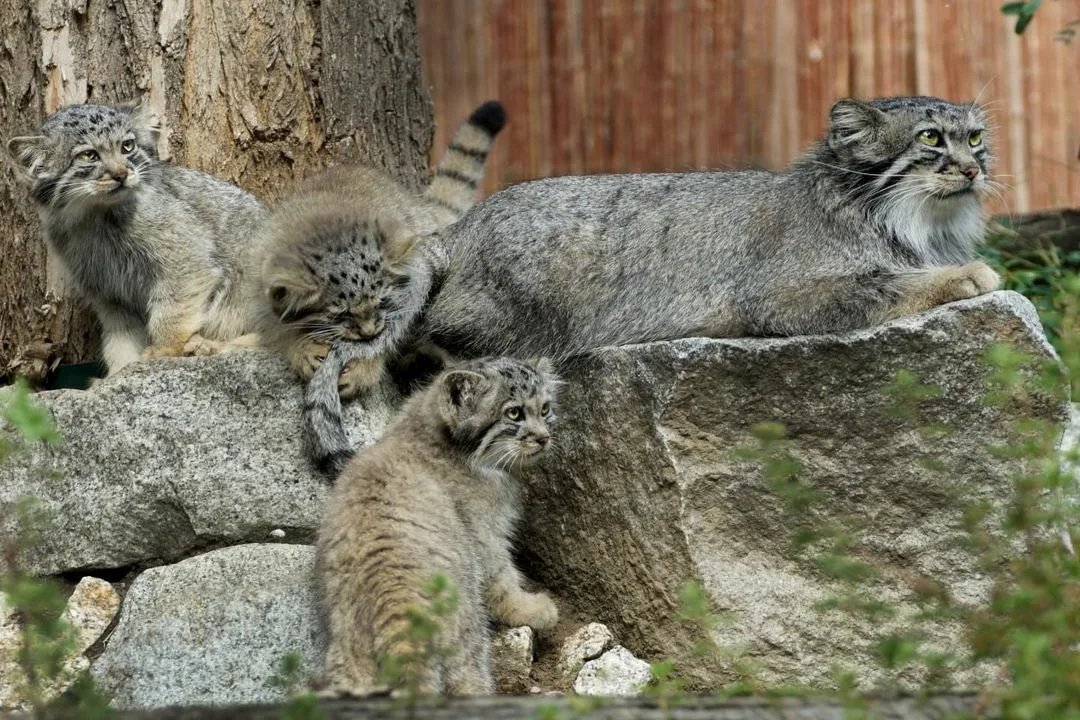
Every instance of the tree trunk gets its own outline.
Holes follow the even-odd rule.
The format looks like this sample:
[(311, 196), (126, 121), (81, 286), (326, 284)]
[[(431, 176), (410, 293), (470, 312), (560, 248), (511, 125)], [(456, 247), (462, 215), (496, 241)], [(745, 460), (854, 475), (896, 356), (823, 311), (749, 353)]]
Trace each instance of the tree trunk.
[[(159, 149), (163, 157), (232, 181), (271, 202), (295, 182), (331, 162), (347, 160), (375, 164), (411, 185), (423, 179), (432, 132), (431, 102), (421, 82), (414, 0), (264, 0), (252, 4), (221, 0), (55, 0), (0, 0), (0, 139), (35, 133), (46, 115), (67, 104), (84, 102), (108, 104), (145, 96), (166, 126)], [(58, 264), (47, 256), (37, 216), (9, 161), (0, 177), (0, 374), (23, 374), (39, 382), (52, 364), (95, 359), (98, 347), (96, 322), (74, 293)]]

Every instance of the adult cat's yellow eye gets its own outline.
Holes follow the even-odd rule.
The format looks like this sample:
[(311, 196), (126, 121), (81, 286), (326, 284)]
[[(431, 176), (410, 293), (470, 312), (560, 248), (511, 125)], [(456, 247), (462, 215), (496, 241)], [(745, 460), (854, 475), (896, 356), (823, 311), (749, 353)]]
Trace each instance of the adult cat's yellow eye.
[(520, 406), (513, 406), (505, 410), (504, 414), (506, 418), (512, 421), (517, 421), (521, 420), (523, 416), (523, 412)]
[(981, 144), (983, 139), (982, 132), (981, 130), (977, 130), (972, 132), (969, 136), (969, 146), (975, 147)]
[(918, 135), (919, 141), (926, 145), (933, 147), (939, 147), (942, 143), (942, 136), (940, 132), (934, 129), (928, 129), (921, 131)]
[(83, 162), (91, 162), (97, 160), (98, 154), (96, 151), (88, 149), (80, 152), (76, 155), (76, 159)]
[(122, 142), (121, 147), (122, 152), (126, 154), (132, 152), (135, 148), (135, 141), (132, 139), (127, 139)]

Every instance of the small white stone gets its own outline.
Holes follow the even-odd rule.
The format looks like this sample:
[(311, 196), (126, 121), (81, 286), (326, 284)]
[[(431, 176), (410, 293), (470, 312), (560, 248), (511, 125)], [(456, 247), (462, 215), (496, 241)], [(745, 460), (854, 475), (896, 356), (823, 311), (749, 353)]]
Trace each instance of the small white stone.
[(600, 623), (591, 623), (582, 627), (565, 639), (560, 650), (558, 665), (561, 674), (567, 681), (576, 676), (586, 661), (597, 658), (614, 644), (614, 638), (612, 632), (604, 625)]
[(502, 693), (513, 694), (521, 693), (528, 689), (533, 659), (535, 634), (532, 628), (523, 626), (503, 630), (495, 634), (492, 640), (492, 670), (497, 690)]
[(540, 687), (536, 685), (534, 685), (529, 688), (529, 693), (532, 694), (540, 694), (542, 691)]
[(602, 696), (628, 696), (639, 695), (650, 681), (652, 676), (649, 664), (633, 656), (626, 648), (617, 645), (597, 659), (586, 662), (574, 682), (574, 691), (579, 695)]
[(279, 539), (284, 538), (286, 534), (283, 529), (278, 528), (273, 530), (269, 533), (270, 538)]

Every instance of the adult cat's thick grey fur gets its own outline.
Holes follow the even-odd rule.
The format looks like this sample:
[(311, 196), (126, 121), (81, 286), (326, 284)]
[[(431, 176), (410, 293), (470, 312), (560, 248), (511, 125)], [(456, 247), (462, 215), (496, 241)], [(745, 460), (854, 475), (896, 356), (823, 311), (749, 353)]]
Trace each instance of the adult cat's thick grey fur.
[[(987, 265), (969, 262), (985, 228), (980, 200), (987, 191), (990, 152), (983, 113), (977, 105), (957, 105), (932, 97), (839, 101), (831, 110), (828, 134), (786, 172), (754, 171), (554, 178), (521, 184), (493, 195), (423, 246), (428, 266), (416, 270), (417, 283), (400, 291), (424, 298), (432, 284), (438, 289), (412, 334), (462, 357), (489, 354), (568, 356), (603, 346), (695, 336), (793, 335), (845, 331), (996, 289), (999, 279)], [(317, 459), (332, 466), (350, 451), (339, 426), (328, 431), (325, 419), (321, 428), (306, 427)], [(354, 349), (340, 347), (328, 358), (325, 377), (314, 376), (307, 402), (335, 404), (333, 367), (340, 367)], [(360, 352), (384, 353), (391, 338), (378, 339)]]

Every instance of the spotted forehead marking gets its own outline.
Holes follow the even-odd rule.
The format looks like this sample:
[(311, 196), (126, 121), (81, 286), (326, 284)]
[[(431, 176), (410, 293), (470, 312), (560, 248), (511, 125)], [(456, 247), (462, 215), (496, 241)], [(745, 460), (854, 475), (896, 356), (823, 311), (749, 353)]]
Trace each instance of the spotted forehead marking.
[(326, 229), (320, 238), (315, 238), (320, 251), (311, 253), (308, 262), (308, 269), (317, 276), (325, 279), (336, 291), (335, 296), (352, 300), (371, 296), (384, 285), (382, 252), (376, 235), (377, 230), (367, 223), (352, 223), (347, 225)]
[(131, 118), (126, 112), (114, 107), (95, 105), (74, 105), (62, 109), (48, 117), (42, 126), (42, 133), (48, 136), (68, 136), (78, 140), (85, 140), (99, 137), (115, 135), (131, 129)]
[(497, 376), (504, 382), (509, 392), (516, 396), (531, 396), (542, 391), (544, 383), (543, 377), (531, 366), (522, 362), (508, 358), (474, 360), (467, 368), (479, 371), (490, 376)]

